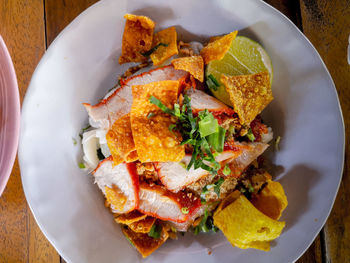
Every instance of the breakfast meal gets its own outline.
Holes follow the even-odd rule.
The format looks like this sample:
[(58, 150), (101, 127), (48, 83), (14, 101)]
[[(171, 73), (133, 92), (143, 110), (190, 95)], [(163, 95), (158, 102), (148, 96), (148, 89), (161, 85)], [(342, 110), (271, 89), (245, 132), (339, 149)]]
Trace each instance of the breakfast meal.
[(166, 28), (155, 33), (155, 22), (148, 17), (126, 14), (119, 64), (132, 63), (127, 71), (119, 78), (118, 83), (106, 96), (95, 105), (83, 104), (89, 116), (89, 127), (82, 129), (83, 162), (79, 166), (92, 174), (97, 185), (105, 197), (105, 204), (110, 210), (125, 236), (143, 257), (147, 257), (169, 239), (177, 239), (177, 234), (187, 232), (196, 235), (201, 232), (214, 232), (221, 231), (233, 246), (244, 249), (251, 248), (270, 251), (270, 241), (279, 237), (286, 223), (279, 220), (288, 203), (282, 185), (272, 179), (262, 155), (273, 138), (272, 129), (263, 122), (260, 114), (273, 99), (271, 86), (273, 74), (271, 62), (266, 52), (258, 43), (243, 36), (237, 36), (238, 32), (234, 31), (225, 35), (211, 37), (206, 44), (178, 41), (176, 27)]

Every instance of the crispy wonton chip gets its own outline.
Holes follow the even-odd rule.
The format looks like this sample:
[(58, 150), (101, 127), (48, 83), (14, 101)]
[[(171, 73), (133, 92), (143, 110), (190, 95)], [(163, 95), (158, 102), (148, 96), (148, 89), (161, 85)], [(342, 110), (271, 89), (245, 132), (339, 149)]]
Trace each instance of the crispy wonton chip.
[(285, 225), (285, 222), (280, 222), (272, 219), (265, 215), (254, 207), (248, 199), (244, 195), (240, 195), (235, 201), (214, 215), (214, 224), (221, 230), (232, 245), (242, 248), (247, 248), (252, 247), (265, 250), (269, 250), (269, 246), (263, 242), (267, 242), (276, 239), (281, 233)]
[(123, 210), (127, 200), (127, 198), (119, 188), (115, 185), (113, 185), (112, 188), (105, 186), (105, 194), (107, 203), (115, 207), (115, 209), (120, 211)]
[(222, 200), (216, 210), (214, 214), (218, 214), (219, 212), (225, 208), (230, 204), (236, 200), (241, 194), (242, 193), (238, 190), (235, 190)]
[(148, 217), (139, 221), (133, 223), (129, 225), (129, 228), (135, 232), (140, 233), (148, 233), (151, 229), (156, 220), (156, 218), (148, 216)]
[(228, 76), (222, 75), (220, 80), (225, 86), (227, 92), (229, 93), (232, 104), (239, 117), (242, 124), (249, 124), (273, 99), (269, 76), (269, 72), (262, 72), (255, 74), (250, 75)]
[(130, 114), (126, 114), (115, 122), (107, 133), (106, 136), (107, 143), (113, 157), (113, 159), (117, 159), (120, 155), (125, 162), (132, 162), (138, 159), (132, 134), (131, 126), (130, 121)]
[(122, 226), (122, 230), (127, 239), (131, 242), (134, 247), (139, 251), (143, 258), (147, 257), (151, 254), (157, 249), (167, 240), (169, 236), (167, 232), (163, 228), (161, 233), (160, 238), (155, 238), (151, 237), (146, 233), (137, 233), (133, 231), (129, 228)]
[(263, 213), (269, 217), (277, 220), (281, 217), (283, 210), (287, 207), (288, 203), (287, 198), (284, 192), (282, 185), (278, 182), (273, 181), (269, 181), (267, 185), (263, 189), (261, 192), (252, 198), (252, 202), (255, 207)]
[(177, 43), (177, 33), (175, 27), (171, 27), (158, 32), (154, 35), (152, 47), (157, 49), (150, 55), (154, 65), (159, 65), (172, 56), (178, 54)]
[(166, 162), (170, 161), (174, 162), (178, 162), (184, 157), (185, 153), (184, 146), (180, 145), (182, 139), (180, 133), (169, 131), (169, 126), (175, 122), (173, 121), (169, 115), (164, 113), (158, 106), (151, 104), (149, 100), (151, 96), (153, 96), (160, 100), (163, 104), (171, 109), (177, 100), (179, 81), (164, 81), (154, 82), (144, 85), (132, 86), (133, 98), (133, 102), (131, 110), (131, 124), (135, 145), (140, 162)]
[(144, 214), (143, 214), (137, 210), (134, 210), (128, 213), (124, 214), (123, 214), (114, 219), (117, 223), (129, 225), (135, 222), (145, 219), (148, 216)]
[(210, 43), (215, 41), (223, 37), (222, 35), (218, 36), (214, 36), (210, 37), (209, 42)]
[(155, 24), (150, 18), (143, 16), (138, 16), (130, 14), (125, 14), (124, 17), (126, 20), (123, 36), (122, 43), (122, 54), (119, 59), (119, 63), (121, 64), (129, 62), (142, 62), (147, 60), (147, 57), (141, 54), (151, 49), (152, 45), (153, 37), (153, 33)]
[(231, 45), (232, 42), (236, 36), (238, 31), (234, 31), (222, 37), (219, 37), (213, 41), (208, 43), (208, 45), (203, 48), (200, 53), (200, 54), (203, 58), (206, 65), (207, 64), (214, 60), (221, 60), (229, 49)]
[(201, 82), (203, 82), (204, 78), (204, 64), (203, 60), (201, 56), (191, 56), (189, 57), (183, 57), (175, 59), (174, 58), (171, 62), (173, 65), (175, 69), (183, 70), (189, 72), (193, 77), (197, 79)]

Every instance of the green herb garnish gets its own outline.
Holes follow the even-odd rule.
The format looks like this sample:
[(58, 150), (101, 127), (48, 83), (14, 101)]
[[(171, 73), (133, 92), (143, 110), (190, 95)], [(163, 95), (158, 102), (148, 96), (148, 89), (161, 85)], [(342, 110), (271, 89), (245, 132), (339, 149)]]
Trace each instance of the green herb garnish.
[(281, 138), (282, 137), (278, 136), (275, 141), (275, 150), (278, 151), (279, 151), (279, 146)]
[(252, 128), (249, 128), (248, 133), (246, 135), (249, 140), (253, 142), (254, 140), (255, 142), (255, 137), (251, 129)]
[(200, 121), (198, 121), (199, 130), (201, 137), (205, 137), (218, 132), (219, 127), (217, 119), (216, 120), (212, 114), (209, 114), (208, 110), (204, 110), (206, 111), (201, 111), (199, 114)]
[(223, 153), (226, 130), (220, 126), (218, 128), (218, 132), (214, 133), (209, 135), (207, 139), (209, 144), (211, 144), (213, 148), (215, 151), (221, 153), (222, 151)]
[(183, 105), (180, 110), (180, 105), (175, 104), (173, 110), (164, 105), (160, 100), (153, 96), (149, 98), (149, 102), (157, 106), (164, 112), (178, 118), (175, 126), (170, 124), (169, 129), (170, 131), (176, 130), (180, 132), (183, 139), (180, 145), (191, 145), (193, 148), (192, 157), (187, 167), (187, 171), (194, 165), (194, 169), (201, 168), (215, 175), (220, 168), (220, 164), (214, 158), (213, 151), (222, 152), (225, 135), (226, 130), (219, 126), (217, 121), (212, 114), (205, 110), (198, 113), (198, 117), (194, 117), (192, 111), (189, 97), (185, 94)]
[(134, 247), (136, 246), (134, 244), (129, 237), (125, 236), (129, 243)]
[(250, 184), (249, 183), (248, 190), (251, 194), (252, 193), (254, 192), (254, 189), (252, 185)]
[(209, 213), (206, 209), (203, 217), (199, 225), (194, 228), (194, 234), (196, 235), (201, 232), (205, 232), (205, 233), (210, 231), (211, 230), (217, 233), (218, 229), (213, 223), (213, 218), (211, 217), (211, 213)]
[(147, 115), (148, 120), (149, 119), (155, 116), (155, 113), (151, 112)]
[(219, 198), (220, 196), (220, 188), (224, 181), (223, 177), (222, 179), (221, 177), (215, 184), (214, 188), (214, 192), (216, 193)]
[(86, 168), (84, 164), (85, 163), (79, 163), (78, 165), (80, 169), (82, 169)]
[(163, 227), (159, 224), (153, 224), (151, 229), (148, 234), (148, 236), (155, 238), (159, 238), (161, 234), (162, 228)]
[(183, 162), (179, 162), (179, 165), (183, 167), (185, 170), (186, 168), (186, 164)]
[(77, 140), (76, 139), (72, 137), (73, 144), (76, 145), (77, 145)]
[(213, 184), (209, 184), (203, 187), (200, 197), (201, 198), (201, 202), (202, 204), (206, 203), (206, 194), (208, 194), (212, 188), (219, 198), (220, 196), (220, 188), (225, 179), (221, 178), (218, 181)]
[(225, 166), (222, 172), (223, 172), (224, 175), (227, 176), (231, 174), (231, 170), (228, 165), (225, 165)]
[(189, 208), (187, 207), (183, 207), (182, 206), (181, 211), (183, 214), (188, 214), (189, 212)]
[(219, 82), (216, 79), (212, 74), (209, 74), (206, 79), (206, 83), (209, 89), (211, 89), (215, 91), (217, 91), (219, 86), (220, 86)]
[(148, 57), (154, 52), (161, 46), (167, 47), (169, 45), (164, 43), (160, 43), (158, 44), (152, 48), (148, 51), (144, 52), (141, 52), (141, 55), (145, 56), (143, 57)]
[(79, 132), (79, 136), (82, 140), (83, 138), (83, 133), (92, 127), (90, 126), (92, 125), (87, 125), (84, 129), (83, 127), (80, 133)]

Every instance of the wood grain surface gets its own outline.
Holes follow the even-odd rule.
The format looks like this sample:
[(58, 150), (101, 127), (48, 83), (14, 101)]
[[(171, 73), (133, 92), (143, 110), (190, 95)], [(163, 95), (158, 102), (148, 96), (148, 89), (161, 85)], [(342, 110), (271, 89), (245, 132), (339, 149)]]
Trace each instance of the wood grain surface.
[[(319, 52), (332, 76), (336, 86), (342, 108), (346, 130), (346, 134), (350, 135), (350, 66), (347, 61), (347, 48), (349, 43), (350, 27), (350, 0), (327, 1), (321, 0), (312, 0), (314, 1), (302, 0), (301, 5), (304, 32)], [(348, 136), (346, 139), (346, 149), (343, 179), (332, 211), (324, 229), (325, 245), (325, 260), (328, 262), (350, 262), (350, 166), (349, 162), (350, 152), (350, 141)]]
[[(8, 47), (13, 59), (18, 79), (20, 95), (22, 101), (33, 71), (46, 49), (61, 31), (78, 15), (98, 0), (0, 0), (0, 33), (3, 37)], [(330, 1), (326, 0), (265, 0), (270, 4), (290, 18), (304, 33), (314, 45), (324, 60), (332, 76), (337, 88), (348, 134), (350, 122), (350, 67), (347, 63), (346, 58), (347, 40), (350, 33), (350, 0), (344, 0)], [(17, 160), (6, 189), (0, 200), (0, 262), (64, 262), (43, 235), (35, 221), (26, 202), (21, 184), (19, 167)], [(343, 180), (333, 209), (324, 229), (307, 251), (297, 262), (302, 263), (350, 262), (350, 186), (349, 163), (345, 160)], [(349, 156), (349, 139), (347, 139), (346, 156)]]
[[(0, 262), (59, 262), (59, 256), (43, 235), (36, 224), (28, 206), (26, 202), (22, 187), (19, 168), (17, 160), (16, 161), (9, 182), (0, 200)], [(17, 76), (21, 101), (22, 101), (33, 72), (37, 64), (44, 53), (45, 47), (44, 13), (42, 0), (0, 0), (0, 34), (2, 35), (12, 57)]]

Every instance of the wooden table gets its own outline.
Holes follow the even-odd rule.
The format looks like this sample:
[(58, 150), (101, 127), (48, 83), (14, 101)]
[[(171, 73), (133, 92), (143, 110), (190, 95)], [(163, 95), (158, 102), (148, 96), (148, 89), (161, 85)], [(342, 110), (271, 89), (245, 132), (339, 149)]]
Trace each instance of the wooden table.
[[(11, 53), (17, 74), (20, 96), (22, 101), (29, 83), (32, 73), (46, 49), (62, 29), (80, 13), (97, 0), (0, 0), (0, 33), (3, 37)], [(348, 133), (350, 128), (350, 67), (347, 63), (346, 58), (347, 45), (350, 32), (350, 0), (266, 0), (289, 17), (304, 33), (311, 41), (318, 51), (329, 69), (337, 88)], [(0, 262), (51, 262), (56, 263), (64, 261), (46, 239), (38, 227), (26, 202), (22, 187), (18, 163), (16, 160), (8, 185), (0, 200)], [(333, 210), (325, 226), (309, 249), (297, 262), (310, 262), (350, 262), (350, 180), (349, 163), (346, 158), (342, 183)], [(349, 139), (347, 139), (347, 157), (350, 153)]]

